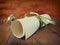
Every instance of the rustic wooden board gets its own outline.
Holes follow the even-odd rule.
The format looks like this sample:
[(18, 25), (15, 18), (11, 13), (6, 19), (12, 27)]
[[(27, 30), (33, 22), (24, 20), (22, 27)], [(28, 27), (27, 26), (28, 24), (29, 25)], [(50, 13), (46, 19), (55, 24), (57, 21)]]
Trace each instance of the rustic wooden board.
[[(10, 24), (7, 23), (5, 21), (9, 15), (15, 13), (20, 18), (23, 17), (23, 14), (27, 12), (34, 11), (38, 12), (39, 14), (47, 13), (50, 14), (50, 15), (53, 19), (55, 19), (56, 23), (58, 24), (56, 26), (54, 26), (50, 24), (50, 25), (47, 26), (51, 27), (51, 28), (60, 32), (60, 2), (58, 0), (52, 1), (52, 0), (36, 0), (34, 1), (34, 0), (26, 0), (24, 1), (24, 0), (20, 0), (18, 1), (18, 0), (0, 0), (0, 45), (60, 45), (60, 36), (50, 31), (50, 30), (46, 29), (46, 27), (43, 28), (38, 30), (38, 31), (28, 39), (26, 40), (24, 40), (24, 38), (21, 39), (18, 39), (15, 37), (13, 36), (13, 34), (11, 33), (11, 30), (10, 30)], [(1, 19), (3, 19), (1, 20)], [(2, 21), (2, 20), (4, 20)]]
[[(9, 31), (9, 27), (5, 26), (4, 24), (3, 26), (0, 26), (4, 28), (6, 29), (4, 29), (2, 31), (2, 28), (0, 28), (0, 45), (60, 45), (60, 36), (47, 29), (46, 28), (46, 27), (43, 28), (38, 30), (38, 31), (29, 38), (26, 40), (24, 38), (20, 39), (17, 38), (13, 36), (13, 35), (10, 30)], [(50, 24), (51, 25), (47, 25), (54, 30), (60, 31), (59, 27), (55, 26), (54, 26)], [(7, 27), (6, 28), (4, 27)], [(8, 28), (8, 29), (8, 31), (7, 29)]]

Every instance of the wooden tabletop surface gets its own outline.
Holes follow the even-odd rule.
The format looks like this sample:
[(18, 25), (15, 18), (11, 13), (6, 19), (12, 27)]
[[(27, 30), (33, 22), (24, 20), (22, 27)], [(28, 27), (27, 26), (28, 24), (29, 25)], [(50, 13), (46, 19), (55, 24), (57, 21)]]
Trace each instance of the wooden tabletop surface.
[[(25, 41), (24, 37), (21, 39), (19, 39), (13, 36), (13, 34), (12, 34), (10, 29), (10, 25), (9, 25), (5, 23), (3, 24), (1, 24), (0, 27), (0, 45), (60, 45), (60, 35), (57, 34), (52, 32), (53, 31), (48, 30), (46, 27), (42, 27), (44, 28), (38, 30), (38, 31), (29, 38), (26, 40)], [(56, 25), (56, 26), (50, 24), (48, 25), (51, 29), (56, 30), (59, 32), (60, 32), (60, 27)]]
[[(50, 14), (51, 17), (56, 21), (57, 25), (56, 26), (49, 24), (48, 26), (52, 29), (58, 31), (56, 32), (60, 32), (60, 2), (57, 0), (51, 1), (53, 0), (35, 0), (35, 3), (34, 0), (24, 0), (26, 1), (22, 0), (17, 1), (19, 0), (12, 0), (14, 1), (10, 0), (0, 0), (0, 45), (60, 45), (60, 35), (56, 34), (49, 30), (45, 27), (44, 27), (41, 29), (40, 29), (34, 34), (29, 38), (26, 40), (23, 39), (25, 38), (19, 39), (13, 36), (13, 34), (11, 32), (10, 28), (10, 24), (6, 23), (5, 20), (5, 18), (6, 20), (9, 15), (14, 13), (18, 16), (20, 16), (20, 18), (24, 15), (21, 15), (27, 12), (33, 11), (37, 12), (41, 14), (46, 13)], [(3, 21), (2, 22), (2, 20), (3, 20)]]

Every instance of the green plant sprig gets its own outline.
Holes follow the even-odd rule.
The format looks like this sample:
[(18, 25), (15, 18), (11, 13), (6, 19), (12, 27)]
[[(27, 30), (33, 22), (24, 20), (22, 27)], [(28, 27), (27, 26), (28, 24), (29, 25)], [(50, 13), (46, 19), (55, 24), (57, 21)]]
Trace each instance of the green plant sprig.
[[(38, 19), (40, 23), (40, 27), (41, 27), (43, 23), (49, 31), (50, 30), (56, 34), (60, 35), (60, 33), (57, 31), (52, 29), (46, 24), (45, 23), (42, 19), (42, 18), (41, 16), (37, 15), (36, 16)], [(45, 17), (43, 17), (45, 19), (47, 19), (51, 21), (52, 23), (50, 24), (56, 25), (55, 21), (51, 19), (49, 19)]]

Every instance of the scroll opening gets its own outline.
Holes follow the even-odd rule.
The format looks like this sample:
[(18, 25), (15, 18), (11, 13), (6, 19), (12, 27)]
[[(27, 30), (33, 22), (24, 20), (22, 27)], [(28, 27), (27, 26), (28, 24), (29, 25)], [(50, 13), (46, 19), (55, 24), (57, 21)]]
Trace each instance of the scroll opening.
[(22, 38), (24, 36), (22, 24), (18, 21), (12, 21), (11, 24), (11, 30), (14, 36), (16, 36), (18, 38)]

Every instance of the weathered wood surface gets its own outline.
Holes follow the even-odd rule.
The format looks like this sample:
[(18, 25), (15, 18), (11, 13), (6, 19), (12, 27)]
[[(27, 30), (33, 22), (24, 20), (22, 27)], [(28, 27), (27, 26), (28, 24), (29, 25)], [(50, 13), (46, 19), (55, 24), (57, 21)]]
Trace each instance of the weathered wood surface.
[(23, 14), (27, 12), (34, 11), (38, 12), (40, 14), (46, 13), (50, 14), (51, 17), (56, 20), (57, 25), (56, 26), (50, 25), (47, 26), (51, 27), (53, 29), (54, 29), (60, 32), (60, 9), (59, 5), (60, 7), (60, 2), (57, 0), (52, 1), (54, 0), (34, 0), (36, 1), (30, 0), (24, 0), (26, 1), (22, 0), (17, 1), (19, 0), (0, 0), (0, 45), (60, 45), (60, 36), (54, 33), (47, 29), (46, 28), (46, 27), (43, 28), (38, 30), (35, 34), (28, 39), (27, 40), (21, 39), (17, 39), (16, 36), (15, 38), (11, 32), (10, 27), (11, 26), (4, 21), (1, 20), (6, 20), (9, 15), (15, 13), (18, 17), (22, 18), (20, 17), (23, 17)]

